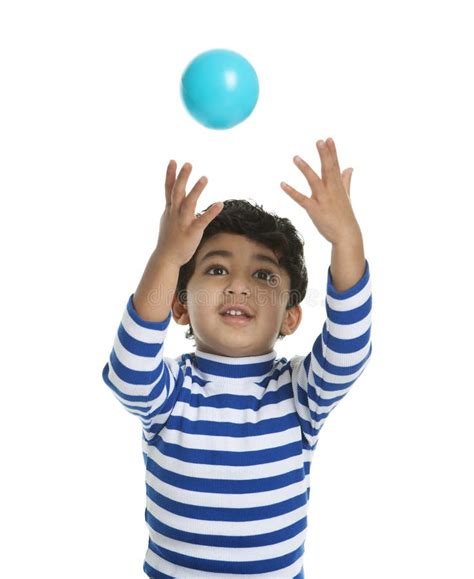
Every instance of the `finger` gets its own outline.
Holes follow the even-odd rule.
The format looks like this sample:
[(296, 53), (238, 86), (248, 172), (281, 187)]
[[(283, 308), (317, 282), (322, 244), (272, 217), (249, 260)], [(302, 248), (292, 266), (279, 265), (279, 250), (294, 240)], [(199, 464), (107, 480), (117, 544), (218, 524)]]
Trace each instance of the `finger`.
[(326, 145), (330, 152), (332, 157), (336, 172), (337, 171), (340, 175), (340, 168), (337, 153), (336, 146), (334, 141), (331, 137), (326, 140)]
[(293, 159), (297, 166), (301, 171), (306, 178), (311, 188), (312, 192), (318, 194), (323, 186), (322, 182), (320, 178), (309, 165), (304, 160), (297, 156), (296, 155)]
[(191, 212), (194, 216), (197, 202), (199, 196), (202, 192), (206, 186), (208, 181), (206, 177), (202, 176), (196, 183), (193, 188), (183, 201), (186, 205), (186, 211)]
[(304, 208), (306, 207), (306, 204), (309, 198), (306, 196), (297, 191), (292, 187), (286, 183), (281, 181), (280, 185), (285, 192), (301, 206)]
[(340, 171), (337, 156), (335, 158), (330, 146), (323, 140), (318, 140), (316, 144), (321, 160), (321, 173), (324, 184), (327, 184), (340, 178)]
[(172, 203), (180, 206), (182, 201), (186, 195), (185, 190), (188, 179), (192, 169), (192, 165), (189, 163), (185, 163), (181, 169), (179, 173), (173, 188), (172, 193)]
[(176, 161), (170, 159), (167, 169), (165, 181), (165, 189), (166, 205), (171, 205), (171, 195), (173, 187), (175, 182), (176, 176)]

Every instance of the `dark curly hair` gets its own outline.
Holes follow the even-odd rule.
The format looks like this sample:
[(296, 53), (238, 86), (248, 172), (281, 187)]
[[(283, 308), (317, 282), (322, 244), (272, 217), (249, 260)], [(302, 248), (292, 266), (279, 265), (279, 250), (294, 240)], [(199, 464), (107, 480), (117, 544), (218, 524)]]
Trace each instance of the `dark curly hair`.
[[(206, 227), (199, 245), (191, 259), (180, 268), (177, 286), (177, 299), (184, 304), (186, 300), (186, 287), (189, 280), (195, 271), (196, 255), (204, 243), (211, 237), (220, 233), (230, 233), (244, 235), (248, 238), (267, 247), (273, 251), (277, 257), (280, 266), (288, 272), (290, 279), (290, 287), (289, 298), (286, 306), (287, 310), (303, 301), (306, 294), (308, 282), (303, 250), (304, 240), (288, 218), (282, 218), (273, 213), (269, 213), (256, 203), (252, 205), (249, 201), (241, 199), (224, 200), (224, 206), (220, 212)], [(184, 337), (190, 338), (194, 336), (191, 323)], [(277, 338), (281, 339), (285, 336), (281, 332)]]

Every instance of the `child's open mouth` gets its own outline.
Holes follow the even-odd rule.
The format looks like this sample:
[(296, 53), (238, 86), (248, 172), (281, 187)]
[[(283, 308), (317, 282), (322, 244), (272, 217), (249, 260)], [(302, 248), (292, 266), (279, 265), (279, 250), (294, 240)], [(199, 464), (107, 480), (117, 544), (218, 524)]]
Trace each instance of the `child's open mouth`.
[(254, 318), (243, 314), (241, 315), (224, 314), (220, 314), (224, 322), (233, 325), (244, 326), (249, 324)]

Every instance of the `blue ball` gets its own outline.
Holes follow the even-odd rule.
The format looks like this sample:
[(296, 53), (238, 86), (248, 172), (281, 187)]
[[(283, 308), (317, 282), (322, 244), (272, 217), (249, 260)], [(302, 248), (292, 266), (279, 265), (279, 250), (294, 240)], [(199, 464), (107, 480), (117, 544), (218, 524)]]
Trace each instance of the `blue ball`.
[(257, 74), (252, 66), (243, 56), (236, 52), (224, 49), (213, 49), (200, 54), (189, 63), (184, 72), (181, 79), (181, 97), (186, 108), (193, 118), (206, 127), (214, 129), (228, 129), (244, 121), (252, 112), (256, 105), (259, 94), (259, 86)]

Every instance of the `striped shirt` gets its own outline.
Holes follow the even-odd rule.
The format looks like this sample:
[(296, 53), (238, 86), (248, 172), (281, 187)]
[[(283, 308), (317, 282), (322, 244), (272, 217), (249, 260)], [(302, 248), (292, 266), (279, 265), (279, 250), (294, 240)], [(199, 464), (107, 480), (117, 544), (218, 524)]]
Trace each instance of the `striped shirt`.
[(257, 579), (304, 579), (303, 560), (310, 486), (310, 468), (320, 431), (328, 416), (364, 370), (371, 355), (371, 286), (367, 259), (364, 274), (354, 286), (343, 292), (335, 291), (329, 267), (327, 276), (326, 315), (322, 330), (307, 355), (277, 358), (275, 350), (261, 355), (244, 357), (228, 357), (197, 350), (174, 358), (163, 356), (163, 347), (172, 312), (163, 321), (153, 322), (143, 320), (134, 308), (131, 294), (125, 309), (110, 357), (103, 370), (103, 379), (126, 410), (140, 419), (142, 426), (142, 447), (146, 470), (146, 500), (145, 519), (150, 536), (142, 570), (152, 578), (207, 578), (234, 579), (250, 575)]

